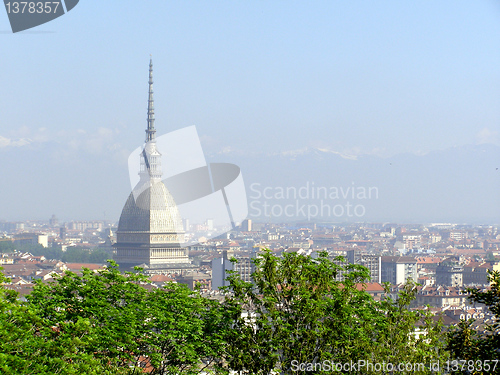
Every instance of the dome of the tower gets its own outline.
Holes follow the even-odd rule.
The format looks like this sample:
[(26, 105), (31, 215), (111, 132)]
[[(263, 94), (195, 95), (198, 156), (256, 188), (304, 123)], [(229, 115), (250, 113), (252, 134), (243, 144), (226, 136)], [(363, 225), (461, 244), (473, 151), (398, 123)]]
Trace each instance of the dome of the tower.
[(175, 235), (174, 239), (170, 236), (165, 238), (166, 242), (182, 242), (183, 229), (181, 216), (174, 200), (172, 196), (165, 186), (161, 181), (151, 182), (150, 187), (143, 190), (140, 194), (132, 192), (129, 196), (125, 204), (120, 217), (117, 234), (120, 242), (122, 236), (125, 232), (132, 233), (142, 232)]

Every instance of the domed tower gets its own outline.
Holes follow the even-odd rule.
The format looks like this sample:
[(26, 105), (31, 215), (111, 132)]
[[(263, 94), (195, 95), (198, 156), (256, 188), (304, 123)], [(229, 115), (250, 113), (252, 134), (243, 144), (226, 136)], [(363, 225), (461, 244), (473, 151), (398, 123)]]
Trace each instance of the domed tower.
[(179, 272), (187, 268), (192, 268), (188, 257), (187, 250), (179, 245), (184, 241), (184, 233), (180, 214), (173, 197), (162, 182), (161, 154), (156, 147), (154, 120), (153, 80), (152, 78), (153, 70), (152, 60), (150, 60), (149, 73), (149, 89), (148, 112), (146, 135), (146, 142), (140, 156), (140, 180), (129, 196), (121, 213), (117, 232), (116, 253), (115, 259), (122, 269), (127, 269), (136, 266), (144, 267), (148, 273), (170, 272)]

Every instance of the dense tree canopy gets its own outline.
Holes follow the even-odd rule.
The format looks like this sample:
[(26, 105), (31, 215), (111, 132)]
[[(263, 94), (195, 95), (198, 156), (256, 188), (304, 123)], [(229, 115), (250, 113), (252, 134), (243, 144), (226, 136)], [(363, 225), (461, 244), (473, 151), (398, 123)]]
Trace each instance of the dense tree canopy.
[[(210, 299), (180, 284), (170, 283), (161, 288), (153, 287), (141, 271), (122, 273), (111, 260), (107, 269), (96, 272), (86, 269), (80, 275), (68, 272), (51, 283), (38, 282), (25, 302), (20, 302), (15, 293), (0, 285), (0, 373), (5, 374), (141, 374), (145, 369), (153, 374), (227, 374), (232, 370), (242, 375), (251, 374), (331, 373), (335, 364), (355, 363), (357, 367), (343, 368), (336, 373), (350, 374), (401, 373), (424, 374), (437, 373), (427, 365), (452, 359), (493, 359), (499, 357), (499, 330), (498, 321), (489, 325), (484, 333), (478, 334), (467, 321), (447, 336), (426, 310), (410, 310), (409, 306), (416, 294), (416, 285), (409, 282), (396, 298), (390, 298), (390, 291), (378, 302), (360, 287), (370, 277), (366, 268), (333, 260), (323, 253), (316, 258), (288, 252), (280, 258), (265, 250), (256, 259), (252, 282), (243, 282), (235, 272), (231, 275), (222, 302)], [(488, 291), (471, 290), (474, 301), (486, 304), (498, 318), (500, 306), (499, 273), (492, 273), (493, 287)], [(373, 367), (377, 363), (393, 364), (422, 363), (425, 367), (410, 370), (384, 369)], [(341, 272), (344, 280), (336, 280)], [(1, 275), (0, 284), (7, 280)]]
[[(97, 359), (90, 353), (86, 349), (91, 332), (91, 327), (89, 321), (83, 318), (74, 323), (59, 322), (55, 325), (37, 315), (38, 311), (30, 304), (22, 304), (17, 301), (15, 293), (0, 287), (0, 369), (2, 374), (76, 374), (120, 374), (120, 371)], [(63, 334), (70, 331), (72, 334)], [(5, 281), (2, 276), (1, 282)]]
[(2, 335), (0, 365), (4, 373), (21, 374), (36, 373), (53, 374), (60, 373), (71, 374), (140, 373), (146, 367), (154, 374), (198, 374), (201, 368), (217, 368), (217, 355), (224, 351), (224, 341), (219, 338), (219, 331), (224, 329), (223, 312), (218, 302), (209, 300), (191, 291), (184, 285), (171, 283), (164, 288), (146, 288), (147, 277), (141, 273), (120, 273), (116, 264), (112, 262), (107, 269), (97, 272), (84, 269), (82, 276), (69, 272), (51, 284), (37, 283), (26, 304), (19, 304), (12, 293), (2, 289)]
[[(407, 309), (414, 295), (412, 284), (396, 301), (387, 298), (380, 302), (374, 301), (369, 294), (357, 286), (369, 279), (369, 272), (365, 267), (349, 264), (342, 266), (327, 257), (327, 252), (323, 253), (316, 259), (294, 253), (289, 253), (280, 258), (267, 251), (255, 260), (256, 270), (253, 276), (253, 283), (242, 281), (235, 272), (229, 277), (230, 285), (226, 288), (229, 296), (225, 302), (228, 311), (233, 311), (234, 328), (229, 331), (229, 341), (236, 343), (230, 347), (230, 354), (227, 360), (229, 367), (245, 374), (268, 374), (272, 372), (289, 374), (296, 370), (300, 373), (307, 373), (307, 366), (300, 369), (299, 364), (318, 364), (314, 373), (330, 373), (332, 364), (359, 363), (384, 363), (416, 362), (429, 363), (445, 356), (439, 325), (432, 322), (425, 312), (412, 312)], [(381, 373), (377, 369), (351, 367), (343, 373)], [(413, 335), (418, 322), (422, 323), (423, 334), (419, 336)], [(336, 281), (336, 277), (341, 271), (344, 276), (344, 281)], [(412, 373), (431, 373), (430, 369), (423, 369)], [(330, 366), (319, 366), (326, 363)]]

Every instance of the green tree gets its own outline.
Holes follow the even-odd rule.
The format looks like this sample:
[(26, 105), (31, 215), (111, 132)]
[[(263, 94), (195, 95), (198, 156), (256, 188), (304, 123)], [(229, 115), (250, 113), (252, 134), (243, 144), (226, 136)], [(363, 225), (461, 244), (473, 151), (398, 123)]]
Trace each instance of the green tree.
[(55, 334), (48, 337), (57, 346), (59, 342), (72, 341), (77, 342), (78, 351), (91, 356), (103, 364), (109, 364), (115, 368), (126, 368), (137, 363), (142, 354), (139, 348), (140, 344), (139, 339), (144, 333), (143, 325), (146, 314), (144, 302), (147, 291), (138, 284), (147, 280), (144, 275), (131, 273), (125, 275), (120, 273), (116, 264), (111, 264), (109, 268), (98, 272), (83, 269), (82, 277), (69, 271), (63, 276), (57, 277), (55, 282), (45, 284), (38, 281), (32, 293), (28, 297), (28, 305), (43, 322), (45, 326), (54, 327)]
[(491, 284), (491, 288), (485, 291), (477, 288), (468, 288), (467, 290), (470, 294), (469, 298), (471, 301), (484, 304), (494, 315), (493, 320), (487, 324), (478, 325), (473, 319), (463, 320), (455, 327), (451, 329), (448, 335), (448, 347), (454, 360), (472, 361), (474, 371), (468, 372), (475, 374), (500, 374), (500, 363), (488, 363), (488, 369), (485, 365), (485, 361), (500, 360), (500, 271), (489, 271), (488, 279)]
[[(322, 253), (317, 259), (293, 253), (284, 254), (283, 258), (276, 257), (269, 251), (264, 251), (255, 261), (256, 270), (253, 274), (253, 283), (244, 282), (234, 272), (229, 278), (229, 285), (226, 289), (227, 297), (225, 304), (227, 311), (231, 311), (234, 325), (227, 340), (233, 343), (227, 358), (228, 367), (246, 374), (269, 374), (272, 370), (288, 374), (295, 370), (298, 363), (318, 363), (327, 360), (334, 362), (346, 362), (367, 359), (376, 342), (377, 334), (376, 328), (384, 317), (377, 309), (377, 304), (367, 293), (357, 288), (355, 284), (369, 279), (369, 273), (366, 268), (355, 265), (340, 266), (328, 258), (327, 253)], [(345, 280), (341, 282), (334, 280), (340, 271), (345, 272)]]
[[(220, 339), (222, 324), (223, 311), (216, 301), (211, 301), (190, 290), (185, 285), (169, 284), (164, 288), (150, 289), (147, 276), (139, 272), (120, 273), (115, 262), (111, 262), (107, 269), (95, 272), (83, 268), (82, 277), (69, 272), (52, 283), (48, 284), (38, 283), (29, 297), (29, 304), (46, 326), (57, 327), (57, 336), (51, 338), (56, 342), (62, 340), (78, 340), (78, 350), (105, 364), (135, 373), (142, 373), (141, 367), (146, 367), (154, 374), (198, 374), (200, 368), (217, 369), (217, 353), (223, 350), (224, 341)], [(82, 326), (88, 330), (83, 334), (75, 328)]]
[(489, 261), (496, 261), (496, 257), (494, 256), (492, 252), (488, 252), (486, 256), (486, 260)]
[(98, 248), (94, 249), (90, 249), (79, 247), (69, 247), (65, 252), (61, 253), (60, 259), (65, 262), (72, 263), (105, 263), (110, 256), (110, 254), (104, 250)]
[[(322, 253), (316, 259), (294, 253), (285, 253), (282, 258), (275, 257), (270, 251), (264, 251), (255, 261), (255, 271), (252, 275), (253, 282), (243, 282), (235, 272), (230, 275), (224, 305), (231, 314), (234, 324), (227, 341), (232, 343), (226, 357), (228, 367), (243, 374), (296, 373), (329, 373), (334, 370), (325, 366), (306, 366), (301, 369), (298, 364), (335, 364), (356, 363), (358, 367), (343, 369), (340, 373), (380, 374), (380, 369), (358, 366), (362, 363), (393, 363), (421, 361), (425, 363), (446, 357), (446, 352), (442, 349), (444, 342), (440, 325), (433, 322), (427, 312), (411, 312), (408, 307), (415, 295), (415, 285), (410, 283), (395, 301), (389, 298), (377, 302), (359, 286), (369, 279), (369, 271), (365, 267), (349, 264), (338, 265), (340, 259), (330, 260), (326, 252)], [(415, 333), (419, 322), (423, 324), (421, 335), (417, 337)], [(344, 276), (343, 282), (336, 281), (336, 277), (341, 271)], [(426, 368), (412, 373), (431, 373), (431, 369)]]
[(55, 259), (59, 260), (62, 259), (63, 253), (60, 246), (56, 246), (47, 248), (43, 247), (42, 245), (37, 243), (33, 244), (25, 244), (15, 243), (11, 241), (0, 241), (0, 252), (6, 253), (10, 253), (16, 250), (19, 252), (27, 252), (32, 254), (35, 256), (44, 256), (48, 259)]
[(435, 320), (433, 314), (426, 308), (411, 311), (410, 307), (416, 296), (418, 284), (409, 279), (395, 299), (391, 296), (389, 283), (385, 284), (385, 297), (380, 301), (379, 310), (386, 316), (379, 327), (378, 343), (372, 355), (372, 362), (384, 362), (396, 365), (403, 364), (421, 364), (425, 366), (407, 372), (414, 374), (423, 374), (432, 373), (431, 365), (445, 362), (449, 358), (449, 354), (446, 349), (446, 338), (443, 332), (443, 327), (441, 319)]
[(2, 240), (4, 241), (0, 241), (0, 252), (5, 253), (13, 252), (16, 248), (16, 247), (12, 241), (6, 241)]
[(225, 352), (228, 343), (224, 340), (226, 330), (230, 329), (231, 321), (219, 302), (202, 297), (198, 292), (191, 291), (186, 285), (171, 283), (161, 289), (157, 289), (148, 294), (147, 303), (150, 315), (147, 325), (147, 329), (150, 333), (145, 340), (145, 345), (148, 349), (152, 364), (155, 369), (155, 374), (198, 374), (202, 371), (218, 373), (225, 373), (221, 364), (221, 354)]
[[(89, 325), (87, 321), (81, 320), (70, 327), (54, 326), (49, 324), (43, 319), (38, 316), (36, 311), (29, 306), (21, 303), (17, 299), (17, 293), (0, 286), (0, 373), (16, 375), (23, 374), (89, 374), (93, 375), (104, 374), (119, 374), (123, 372), (114, 370), (107, 364), (95, 359), (92, 355), (80, 349), (86, 344), (80, 339), (88, 335)], [(72, 329), (72, 336), (60, 337), (60, 329)], [(0, 284), (7, 281), (0, 272)]]

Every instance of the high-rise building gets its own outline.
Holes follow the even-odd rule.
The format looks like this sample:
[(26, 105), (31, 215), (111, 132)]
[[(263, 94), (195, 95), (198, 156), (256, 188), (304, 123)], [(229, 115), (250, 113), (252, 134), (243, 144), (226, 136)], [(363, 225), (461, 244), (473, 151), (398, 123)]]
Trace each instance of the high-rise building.
[(381, 259), (381, 282), (388, 282), (394, 285), (405, 283), (409, 278), (416, 282), (417, 278), (416, 266), (417, 262), (414, 258), (405, 256), (382, 256)]
[(347, 259), (349, 263), (361, 265), (368, 268), (370, 272), (370, 281), (381, 283), (381, 256), (372, 254), (366, 254), (357, 249), (347, 250)]
[(453, 262), (447, 261), (442, 261), (436, 269), (436, 285), (450, 286), (455, 287), (461, 287), (463, 284), (463, 276), (464, 268), (458, 264)]
[[(251, 282), (251, 275), (255, 270), (253, 259), (258, 254), (254, 251), (250, 257), (234, 257), (233, 252), (231, 251), (224, 250), (222, 258), (216, 258), (212, 260), (212, 277), (211, 284), (212, 290), (217, 290), (221, 287), (230, 285), (226, 278), (229, 276), (229, 271), (233, 271), (237, 273), (244, 282)], [(231, 262), (231, 258), (235, 258), (237, 262)]]
[(122, 268), (129, 268), (140, 265), (147, 273), (181, 272), (192, 267), (187, 254), (187, 249), (180, 246), (184, 239), (184, 233), (181, 216), (174, 200), (162, 181), (161, 154), (157, 149), (156, 144), (154, 121), (153, 78), (153, 68), (152, 61), (150, 61), (149, 70), (149, 92), (146, 137), (146, 141), (140, 157), (140, 179), (127, 200), (121, 214), (117, 231), (116, 254), (115, 259)]
[(57, 227), (59, 224), (59, 222), (55, 214), (53, 214), (49, 220), (49, 225), (52, 227)]
[(60, 229), (60, 238), (64, 240), (66, 237), (66, 228), (65, 226), (61, 226)]
[(210, 231), (214, 229), (214, 219), (208, 219), (206, 220), (206, 224), (207, 230), (209, 230)]
[(250, 219), (246, 219), (242, 222), (241, 229), (241, 230), (245, 232), (249, 232), (252, 231), (252, 220)]

